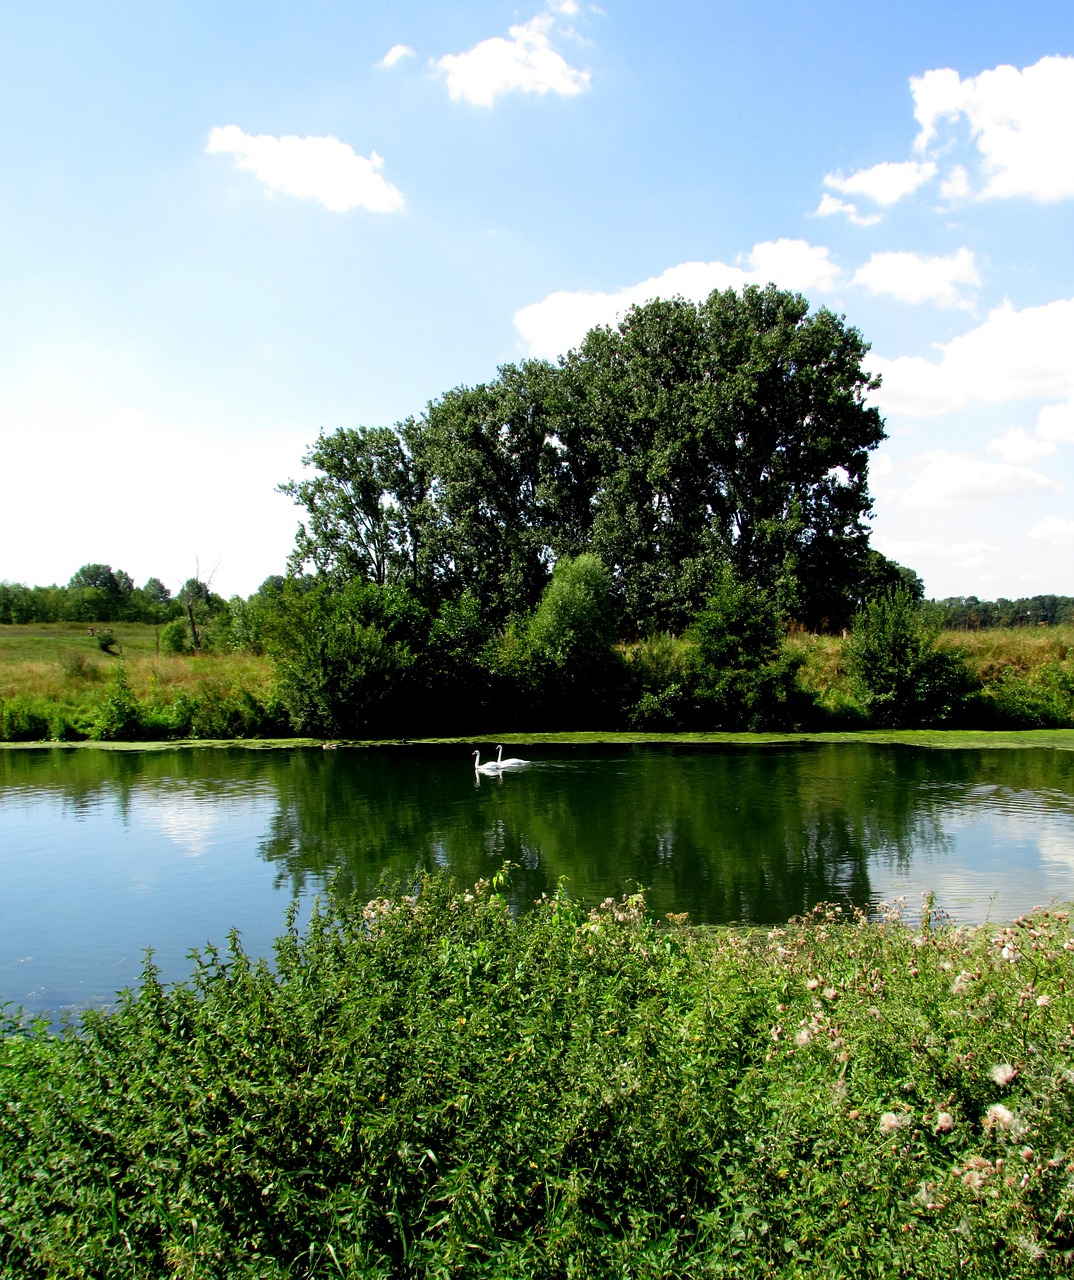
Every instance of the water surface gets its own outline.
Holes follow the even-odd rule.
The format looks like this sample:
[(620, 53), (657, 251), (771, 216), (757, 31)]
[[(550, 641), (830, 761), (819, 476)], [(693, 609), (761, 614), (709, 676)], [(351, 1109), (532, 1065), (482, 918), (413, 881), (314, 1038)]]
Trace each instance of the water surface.
[(0, 752), (0, 999), (49, 1013), (109, 1002), (117, 989), (136, 983), (148, 947), (168, 980), (187, 976), (191, 948), (225, 944), (233, 927), (250, 953), (269, 956), (289, 902), (345, 890), (372, 896), (381, 878), (442, 866), (467, 883), (513, 861), (511, 895), (520, 908), (565, 879), (572, 894), (592, 900), (644, 886), (657, 913), (687, 911), (695, 921), (777, 923), (826, 899), (866, 906), (904, 894), (912, 907), (927, 890), (960, 922), (1009, 918), (1042, 902), (1074, 898), (1074, 753), (1043, 748), (940, 750), (858, 744), (791, 743), (775, 746), (545, 747), (507, 748), (533, 760), (526, 770), (477, 780), (466, 748), (322, 751), (308, 748), (108, 752), (63, 750)]

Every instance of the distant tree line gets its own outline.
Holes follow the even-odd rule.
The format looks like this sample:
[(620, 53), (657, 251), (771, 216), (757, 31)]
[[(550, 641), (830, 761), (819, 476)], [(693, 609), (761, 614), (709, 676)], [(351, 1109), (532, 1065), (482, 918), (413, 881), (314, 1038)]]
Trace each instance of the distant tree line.
[(16, 624), (66, 622), (114, 622), (127, 621), (161, 623), (180, 615), (182, 607), (159, 578), (151, 577), (140, 587), (136, 587), (129, 573), (106, 564), (86, 564), (77, 570), (66, 585), (34, 586), (0, 581), (0, 623)]
[(1065, 624), (1074, 623), (1074, 597), (1046, 594), (1010, 600), (1002, 597), (994, 601), (980, 600), (976, 596), (948, 597), (938, 602), (942, 613), (943, 627), (953, 630), (980, 630), (994, 628)]

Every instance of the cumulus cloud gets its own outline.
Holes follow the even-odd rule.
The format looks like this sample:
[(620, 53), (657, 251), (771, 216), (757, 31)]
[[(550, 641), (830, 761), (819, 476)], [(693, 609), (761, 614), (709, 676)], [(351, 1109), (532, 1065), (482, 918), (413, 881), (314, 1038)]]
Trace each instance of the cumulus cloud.
[[(509, 27), (508, 38), (494, 37), (480, 42), (467, 52), (442, 57), (434, 61), (433, 66), (445, 75), (450, 99), (466, 101), (477, 106), (491, 106), (497, 98), (512, 92), (543, 94), (553, 93), (566, 98), (580, 93), (589, 88), (590, 73), (573, 68), (552, 46), (550, 35), (555, 20), (552, 12), (544, 12), (525, 23)], [(561, 2), (553, 7), (560, 13), (569, 14), (576, 11), (577, 5)]]
[(1028, 466), (1004, 462), (994, 462), (941, 450), (923, 456), (924, 467), (918, 477), (903, 494), (903, 501), (907, 506), (926, 507), (942, 507), (1038, 491), (1057, 491), (1062, 487), (1042, 473)]
[(882, 375), (885, 384), (875, 396), (885, 411), (924, 416), (960, 409), (974, 403), (991, 403), (1027, 399), (1067, 400), (1074, 392), (1074, 298), (1017, 310), (1008, 301), (993, 310), (980, 326), (938, 347), (939, 358), (901, 357), (891, 360), (871, 356), (873, 370)]
[(880, 540), (884, 554), (902, 564), (912, 564), (925, 560), (934, 559), (942, 561), (954, 569), (969, 569), (978, 568), (990, 562), (999, 548), (982, 540), (973, 540), (957, 543), (943, 543), (925, 540)]
[(1062, 443), (1074, 443), (1074, 402), (1068, 401), (1061, 404), (1054, 404), (1045, 407), (1039, 412), (1036, 431), (1037, 437), (1043, 441), (1057, 444)]
[(921, 155), (937, 141), (942, 126), (965, 120), (981, 161), (981, 199), (1022, 196), (1044, 202), (1074, 197), (1074, 56), (1049, 56), (1022, 70), (1005, 64), (964, 80), (951, 68), (932, 70), (910, 80), (919, 130), (914, 149)]
[(516, 312), (513, 322), (534, 356), (554, 357), (579, 344), (590, 327), (613, 323), (632, 306), (655, 298), (679, 296), (699, 303), (715, 289), (740, 288), (749, 283), (766, 284), (770, 282), (803, 292), (831, 290), (838, 281), (839, 271), (825, 247), (813, 246), (802, 240), (782, 239), (759, 243), (736, 265), (714, 262), (688, 262), (668, 268), (662, 274), (614, 292), (586, 291), (559, 291)]
[(869, 226), (874, 225), (882, 220), (881, 214), (862, 215), (854, 203), (842, 200), (828, 192), (824, 192), (813, 216), (823, 217), (843, 214), (852, 224), (860, 226)]
[(1055, 452), (1058, 446), (1056, 442), (1031, 435), (1022, 427), (1007, 432), (986, 444), (986, 450), (996, 454), (1005, 462), (1021, 465), (1029, 465)]
[(824, 177), (824, 184), (846, 195), (862, 195), (883, 207), (889, 207), (915, 191), (935, 176), (937, 167), (933, 161), (910, 161), (900, 162), (883, 162), (856, 172), (847, 177), (832, 172)]
[(254, 174), (267, 192), (279, 192), (299, 198), (316, 200), (333, 212), (345, 212), (360, 207), (373, 212), (395, 212), (403, 207), (403, 194), (378, 173), (383, 161), (374, 150), (368, 158), (357, 155), (350, 146), (331, 136), (315, 137), (248, 135), (235, 125), (212, 128), (205, 151), (210, 154), (232, 154), (236, 169)]
[(1055, 516), (1047, 516), (1036, 523), (1029, 531), (1027, 536), (1031, 539), (1048, 543), (1059, 546), (1074, 546), (1074, 520), (1065, 519)]
[(968, 307), (970, 303), (962, 287), (976, 287), (981, 283), (973, 252), (965, 248), (961, 248), (952, 255), (928, 257), (911, 252), (876, 252), (855, 274), (852, 280), (874, 294), (885, 294), (903, 302), (914, 303), (931, 302), (944, 307)]
[(390, 69), (407, 58), (415, 56), (415, 52), (411, 47), (404, 44), (396, 44), (390, 48), (377, 65), (379, 68)]

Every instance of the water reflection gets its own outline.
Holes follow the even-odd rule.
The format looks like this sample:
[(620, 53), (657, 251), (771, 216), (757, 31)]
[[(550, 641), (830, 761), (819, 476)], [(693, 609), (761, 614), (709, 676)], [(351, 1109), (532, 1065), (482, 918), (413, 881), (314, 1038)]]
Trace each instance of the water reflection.
[(865, 905), (879, 898), (930, 890), (960, 920), (1008, 917), (1054, 897), (1074, 898), (1074, 753), (1048, 749), (947, 751), (859, 745), (790, 744), (752, 748), (529, 748), (529, 769), (476, 780), (466, 747), (384, 750), (182, 750), (162, 753), (70, 751), (0, 752), (0, 898), (0, 997), (49, 1008), (101, 999), (136, 978), (143, 947), (154, 946), (168, 977), (187, 973), (186, 952), (239, 927), (251, 952), (268, 954), (287, 900), (335, 890), (374, 893), (381, 878), (446, 867), (465, 883), (514, 862), (511, 894), (521, 908), (564, 878), (573, 894), (596, 899), (643, 885), (656, 912), (688, 911), (696, 921), (779, 922), (827, 898)]

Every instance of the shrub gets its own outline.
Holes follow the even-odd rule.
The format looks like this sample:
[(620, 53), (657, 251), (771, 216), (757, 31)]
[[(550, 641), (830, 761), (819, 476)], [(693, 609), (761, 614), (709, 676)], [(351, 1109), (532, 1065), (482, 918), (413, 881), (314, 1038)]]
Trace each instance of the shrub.
[(17, 696), (5, 701), (0, 701), (0, 736), (6, 741), (37, 741), (48, 740), (53, 736), (49, 719), (50, 705), (45, 699), (23, 696)]
[(98, 645), (101, 651), (108, 653), (112, 652), (116, 643), (116, 638), (114, 632), (111, 628), (101, 628), (96, 631), (95, 636)]
[(1054, 661), (1044, 665), (1030, 675), (1011, 670), (1003, 673), (998, 679), (986, 685), (979, 695), (979, 705), (986, 709), (994, 720), (1004, 727), (1019, 728), (1070, 728), (1074, 722), (1074, 673), (1063, 661)]
[(324, 584), (300, 594), (296, 592), (282, 599), (277, 606), (271, 641), (279, 693), (298, 732), (328, 736), (376, 736), (378, 732), (407, 730), (418, 709), (414, 705), (419, 684), (411, 677), (417, 654), (424, 647), (425, 611), (405, 590), (358, 582), (337, 593)]
[(1052, 909), (999, 928), (951, 929), (926, 910), (915, 924), (825, 907), (772, 932), (658, 928), (638, 895), (586, 909), (557, 892), (523, 915), (511, 912), (499, 876), (462, 891), (441, 878), (395, 887), (369, 902), (339, 898), (278, 938), (274, 965), (252, 962), (233, 935), (226, 953), (195, 954), (192, 979), (166, 988), (149, 960), (139, 988), (56, 1038), (0, 1017), (0, 1269), (7, 1276), (187, 1276), (284, 1280), (284, 1276), (566, 1278), (896, 1276), (1033, 1277), (1069, 1274), (1074, 990), (1074, 946), (1068, 913)]
[(968, 670), (958, 655), (935, 647), (942, 625), (942, 614), (934, 607), (918, 604), (907, 588), (898, 588), (867, 602), (856, 614), (846, 653), (847, 666), (854, 686), (871, 721), (882, 728), (909, 728), (945, 722), (963, 705), (974, 684)]
[(691, 704), (690, 651), (686, 643), (666, 633), (661, 633), (639, 642), (628, 651), (626, 657), (626, 677), (629, 690), (626, 717), (629, 728), (636, 730), (672, 731), (684, 728), (690, 723)]
[(777, 605), (766, 592), (737, 578), (730, 566), (723, 566), (704, 609), (696, 617), (688, 633), (694, 643), (693, 666), (695, 713), (699, 727), (733, 730), (793, 729), (810, 703), (798, 687), (796, 677), (803, 660), (798, 653), (780, 650), (785, 628)]
[(575, 558), (561, 557), (537, 607), (518, 630), (516, 643), (506, 645), (507, 666), (522, 687), (527, 688), (539, 714), (559, 726), (574, 727), (594, 717), (616, 721), (621, 692), (622, 665), (614, 644), (617, 637), (617, 614), (609, 573), (596, 555), (584, 554)]
[(160, 631), (160, 648), (165, 653), (177, 655), (185, 654), (191, 652), (191, 645), (188, 625), (182, 618), (176, 618), (169, 622)]
[(89, 735), (93, 740), (108, 741), (140, 741), (148, 736), (145, 710), (131, 689), (124, 666), (120, 663), (117, 667), (112, 678), (110, 689), (97, 708), (89, 728)]

